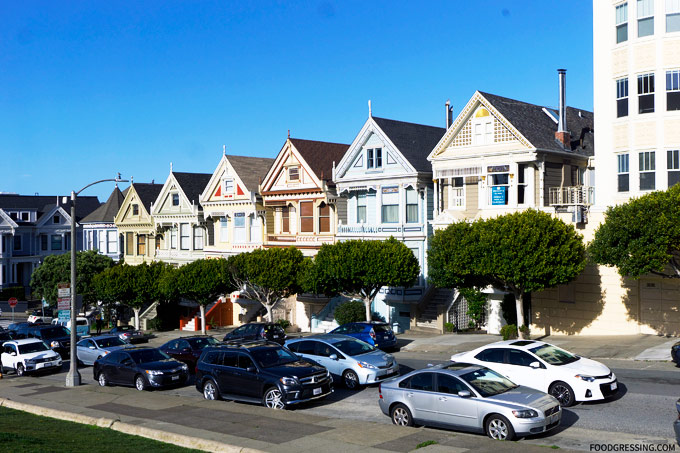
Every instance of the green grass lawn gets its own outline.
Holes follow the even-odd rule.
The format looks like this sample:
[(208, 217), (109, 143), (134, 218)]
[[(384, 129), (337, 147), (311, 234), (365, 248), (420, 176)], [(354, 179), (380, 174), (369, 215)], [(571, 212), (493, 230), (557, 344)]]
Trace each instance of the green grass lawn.
[(199, 451), (184, 448), (173, 445), (94, 426), (65, 421), (31, 414), (26, 412), (0, 407), (0, 450), (7, 452), (29, 452), (33, 453), (44, 452), (133, 452), (137, 451), (182, 453)]

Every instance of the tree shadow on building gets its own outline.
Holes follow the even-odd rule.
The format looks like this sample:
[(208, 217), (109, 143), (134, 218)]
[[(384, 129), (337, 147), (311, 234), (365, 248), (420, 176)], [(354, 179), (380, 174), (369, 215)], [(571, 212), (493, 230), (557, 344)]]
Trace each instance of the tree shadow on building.
[(625, 289), (622, 301), (626, 309), (628, 319), (634, 321), (643, 328), (643, 333), (653, 333), (644, 331), (646, 327), (660, 335), (673, 336), (680, 336), (680, 279), (663, 278), (649, 275), (636, 280), (626, 277), (622, 279), (622, 285)]

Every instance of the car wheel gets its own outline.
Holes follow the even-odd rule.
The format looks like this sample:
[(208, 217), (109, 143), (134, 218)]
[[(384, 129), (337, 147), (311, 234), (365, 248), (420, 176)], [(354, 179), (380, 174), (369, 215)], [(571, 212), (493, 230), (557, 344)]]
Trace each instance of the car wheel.
[(491, 438), (497, 440), (513, 440), (515, 437), (515, 433), (513, 428), (509, 421), (504, 416), (497, 414), (492, 414), (487, 418), (485, 426), (487, 435)]
[(358, 389), (360, 385), (358, 375), (352, 370), (346, 370), (343, 374), (343, 382), (347, 388), (353, 390)]
[(566, 407), (572, 406), (575, 401), (573, 389), (569, 385), (564, 382), (560, 381), (555, 381), (550, 387), (548, 393), (553, 396), (557, 399), (561, 406)]
[(285, 405), (282, 398), (282, 394), (279, 389), (274, 387), (267, 390), (264, 395), (263, 400), (263, 404), (267, 407), (273, 409), (284, 409)]
[(390, 414), (392, 421), (395, 425), (404, 426), (413, 426), (413, 421), (412, 416), (409, 410), (405, 405), (401, 404), (397, 404), (391, 409)]
[(143, 376), (139, 375), (135, 378), (135, 386), (137, 390), (141, 391), (145, 390), (147, 386)]
[(25, 369), (23, 364), (17, 364), (16, 368), (16, 372), (18, 376), (24, 376), (25, 374)]
[(109, 384), (109, 382), (104, 372), (102, 371), (101, 371), (98, 376), (97, 379), (99, 386), (104, 387), (108, 386)]
[(211, 378), (204, 383), (203, 388), (203, 395), (206, 400), (216, 400), (220, 399), (220, 394), (218, 389), (215, 383)]

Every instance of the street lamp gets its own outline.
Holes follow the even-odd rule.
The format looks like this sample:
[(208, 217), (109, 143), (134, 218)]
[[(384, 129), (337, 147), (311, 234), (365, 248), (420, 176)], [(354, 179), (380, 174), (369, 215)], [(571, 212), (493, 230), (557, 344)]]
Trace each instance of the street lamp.
[(70, 335), (71, 339), (70, 344), (70, 364), (69, 371), (66, 377), (66, 387), (73, 387), (81, 385), (81, 376), (77, 369), (77, 356), (76, 347), (77, 335), (76, 290), (76, 245), (77, 241), (76, 234), (76, 199), (79, 193), (93, 185), (104, 182), (129, 182), (121, 178), (120, 172), (116, 178), (100, 180), (87, 185), (77, 192), (71, 191), (71, 286), (70, 290), (71, 302), (71, 330)]

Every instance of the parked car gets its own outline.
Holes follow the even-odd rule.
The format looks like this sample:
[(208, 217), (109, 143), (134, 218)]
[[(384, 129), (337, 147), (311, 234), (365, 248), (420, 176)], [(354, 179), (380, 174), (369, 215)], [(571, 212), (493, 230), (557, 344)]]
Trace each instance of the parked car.
[(468, 352), (452, 355), (451, 361), (472, 363), (487, 366), (515, 383), (546, 392), (556, 397), (562, 406), (570, 406), (579, 401), (590, 401), (601, 400), (615, 395), (619, 389), (616, 375), (602, 363), (573, 354), (545, 342), (533, 340), (510, 340), (493, 343)]
[(53, 310), (50, 308), (43, 309), (35, 309), (28, 318), (27, 321), (33, 323), (40, 321), (46, 323), (50, 323), (53, 318)]
[(332, 380), (327, 370), (320, 366), (301, 359), (287, 349), (276, 343), (261, 341), (246, 341), (241, 343), (208, 348), (204, 350), (197, 364), (196, 385), (197, 390), (203, 393), (205, 399), (214, 400), (222, 398), (261, 404), (272, 409), (282, 409), (288, 406), (325, 397), (333, 392)]
[(207, 347), (216, 346), (222, 343), (210, 336), (189, 336), (168, 341), (163, 345), (158, 348), (173, 358), (187, 364), (190, 372), (195, 371), (197, 361), (203, 351)]
[(450, 363), (413, 371), (401, 377), (379, 384), (379, 405), (383, 413), (391, 418), (394, 424), (408, 426), (417, 423), (483, 433), (496, 440), (512, 440), (516, 437), (546, 432), (559, 426), (562, 414), (559, 403), (555, 398), (543, 392), (523, 386), (519, 386), (495, 372), (483, 366), (464, 363)]
[(377, 348), (387, 350), (396, 347), (397, 340), (391, 327), (385, 322), (372, 321), (370, 322), (356, 322), (343, 324), (329, 333), (334, 334), (341, 334), (351, 336), (367, 343)]
[(328, 369), (335, 380), (341, 380), (345, 386), (351, 389), (356, 389), (363, 385), (376, 383), (399, 374), (399, 365), (392, 355), (379, 350), (367, 343), (349, 336), (333, 334), (315, 335), (286, 341), (286, 346), (299, 356), (319, 364)]
[(264, 322), (255, 322), (242, 325), (224, 336), (223, 341), (242, 340), (264, 340), (273, 341), (282, 345), (283, 345), (287, 337), (283, 328), (279, 324)]
[(135, 329), (134, 326), (127, 325), (125, 326), (119, 326), (115, 327), (109, 331), (109, 334), (114, 334), (119, 336), (122, 340), (131, 343), (149, 342), (149, 338), (140, 330)]
[(89, 337), (81, 340), (76, 344), (77, 359), (84, 365), (93, 365), (96, 360), (114, 351), (130, 347), (130, 344), (122, 340), (117, 335), (104, 335), (102, 336)]
[(60, 355), (51, 349), (42, 341), (32, 338), (30, 339), (13, 340), (4, 342), (2, 346), (2, 352), (0, 358), (3, 368), (7, 368), (14, 369), (19, 376), (29, 373), (52, 370), (56, 371), (61, 369), (62, 359)]
[(676, 401), (676, 409), (678, 413), (678, 418), (675, 420), (674, 425), (674, 429), (676, 437), (676, 441), (680, 446), (680, 399)]
[(3, 329), (4, 330), (0, 330), (0, 346), (4, 341), (8, 341), (13, 339), (11, 332)]
[(33, 323), (28, 322), (24, 321), (25, 322), (19, 322), (13, 323), (8, 325), (7, 330), (11, 332), (14, 337), (20, 339), (18, 335), (23, 335), (25, 336), (20, 338), (25, 338), (26, 330), (27, 332), (28, 327), (40, 325), (45, 325), (47, 324), (40, 321)]
[(134, 386), (137, 390), (142, 391), (148, 388), (159, 388), (184, 384), (188, 378), (188, 369), (187, 365), (172, 358), (156, 348), (142, 347), (129, 347), (131, 348), (116, 350), (95, 361), (93, 367), (93, 376), (100, 386), (116, 385)]
[(680, 366), (680, 342), (677, 342), (672, 346), (671, 351), (671, 355), (672, 361), (677, 365), (675, 366)]
[(16, 339), (35, 338), (40, 339), (51, 348), (63, 357), (69, 357), (70, 353), (71, 336), (69, 331), (65, 328), (61, 326), (55, 326), (47, 324), (35, 324), (27, 323), (27, 325), (23, 325), (18, 328), (13, 335)]
[[(85, 336), (90, 334), (90, 327), (91, 323), (89, 318), (80, 316), (76, 318), (76, 331), (77, 335), (81, 336)], [(71, 324), (72, 324), (70, 319), (60, 319), (56, 318), (51, 320), (52, 325), (58, 325), (64, 327), (70, 331), (71, 329)]]

